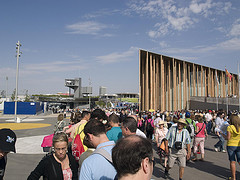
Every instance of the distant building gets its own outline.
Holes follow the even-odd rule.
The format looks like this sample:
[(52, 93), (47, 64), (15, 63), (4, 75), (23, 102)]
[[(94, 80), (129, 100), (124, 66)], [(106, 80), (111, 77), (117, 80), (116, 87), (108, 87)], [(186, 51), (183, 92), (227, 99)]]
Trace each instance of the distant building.
[(164, 110), (172, 111), (184, 109), (189, 109), (190, 97), (221, 97), (225, 98), (227, 96), (237, 95), (239, 97), (238, 88), (239, 90), (238, 75), (236, 74), (232, 74), (232, 79), (228, 78), (227, 73), (223, 71), (197, 64), (158, 54), (142, 50), (139, 50), (139, 76), (140, 84), (139, 82), (140, 102), (140, 111), (152, 109), (157, 110), (166, 111)]
[(106, 87), (100, 86), (99, 89), (99, 96), (105, 95), (107, 92), (107, 88)]
[(83, 97), (82, 93), (81, 78), (77, 78), (73, 79), (65, 79), (65, 86), (70, 88), (74, 90), (74, 99), (80, 98)]
[(137, 93), (117, 93), (118, 98), (139, 98), (139, 94)]

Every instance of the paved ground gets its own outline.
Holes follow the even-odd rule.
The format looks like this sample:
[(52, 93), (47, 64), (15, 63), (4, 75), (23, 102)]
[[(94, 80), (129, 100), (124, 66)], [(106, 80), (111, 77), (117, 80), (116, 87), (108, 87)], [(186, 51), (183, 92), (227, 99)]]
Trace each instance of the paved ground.
[[(14, 154), (12, 153), (8, 155), (8, 162), (7, 169), (5, 175), (5, 180), (26, 180), (31, 171), (33, 170), (44, 155), (40, 146), (44, 136), (53, 133), (54, 124), (57, 120), (57, 114), (50, 114), (46, 115), (42, 114), (37, 116), (23, 116), (19, 117), (26, 120), (19, 124), (21, 124), (22, 129), (18, 130), (14, 130), (18, 138), (16, 146), (17, 146), (17, 153)], [(210, 180), (217, 180), (226, 179), (230, 176), (229, 163), (227, 153), (217, 152), (213, 152), (213, 146), (217, 141), (216, 136), (210, 136), (207, 140), (205, 144), (206, 162), (189, 162), (185, 168), (184, 179), (191, 180)], [(155, 152), (155, 157), (156, 163), (153, 174), (152, 179), (163, 179), (164, 168), (159, 164), (159, 159)], [(170, 180), (174, 180), (178, 179), (178, 167), (176, 163), (175, 166), (170, 171)], [(11, 120), (15, 117), (11, 116), (0, 116), (0, 129), (2, 124), (12, 122), (7, 120)], [(30, 123), (36, 123), (49, 124), (49, 126), (41, 127), (40, 128), (28, 129)], [(238, 179), (240, 179), (240, 172), (239, 167), (237, 164), (238, 175)]]

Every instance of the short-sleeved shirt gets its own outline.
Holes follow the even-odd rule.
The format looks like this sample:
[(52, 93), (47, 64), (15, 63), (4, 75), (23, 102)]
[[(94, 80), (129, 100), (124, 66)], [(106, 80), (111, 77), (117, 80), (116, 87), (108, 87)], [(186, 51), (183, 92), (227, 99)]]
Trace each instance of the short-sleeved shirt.
[[(112, 164), (106, 159), (101, 155), (96, 153), (91, 155), (83, 161), (81, 168), (79, 179), (80, 180), (95, 180), (99, 179), (104, 180), (109, 180), (114, 179), (116, 175), (116, 171)], [(115, 144), (114, 141), (108, 141), (98, 145), (96, 149), (101, 148), (105, 149), (111, 156), (112, 150)]]
[[(205, 129), (206, 129), (206, 126), (205, 123), (198, 123), (196, 125), (198, 127), (198, 132), (197, 132), (198, 134), (197, 133), (195, 137), (205, 137)], [(201, 130), (201, 131), (200, 130)], [(200, 131), (200, 132), (199, 131)], [(198, 132), (199, 132), (199, 133)]]
[(122, 138), (122, 131), (120, 127), (113, 127), (106, 133), (108, 138), (110, 141), (114, 141), (115, 143), (119, 140), (118, 139)]
[[(175, 142), (177, 141), (181, 141), (182, 143), (182, 148), (184, 148), (186, 144), (190, 144), (191, 140), (189, 133), (187, 129), (182, 129), (182, 130), (179, 134), (179, 129), (178, 131), (177, 126), (172, 126), (169, 130), (166, 136), (166, 138), (168, 141), (168, 145), (170, 148), (174, 147)], [(176, 135), (176, 140), (175, 137), (175, 133)], [(177, 134), (176, 132), (177, 129)]]
[(240, 128), (238, 133), (234, 125), (230, 125), (227, 127), (227, 131), (231, 133), (231, 137), (227, 142), (227, 146), (240, 146)]

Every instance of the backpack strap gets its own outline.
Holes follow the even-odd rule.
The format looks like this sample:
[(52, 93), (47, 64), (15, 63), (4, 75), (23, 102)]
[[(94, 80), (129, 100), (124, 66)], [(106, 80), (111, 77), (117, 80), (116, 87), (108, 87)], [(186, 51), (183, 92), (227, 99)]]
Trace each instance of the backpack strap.
[(110, 154), (104, 149), (103, 148), (99, 148), (95, 150), (92, 154), (100, 154), (101, 155), (112, 164), (113, 162), (112, 163), (112, 158)]

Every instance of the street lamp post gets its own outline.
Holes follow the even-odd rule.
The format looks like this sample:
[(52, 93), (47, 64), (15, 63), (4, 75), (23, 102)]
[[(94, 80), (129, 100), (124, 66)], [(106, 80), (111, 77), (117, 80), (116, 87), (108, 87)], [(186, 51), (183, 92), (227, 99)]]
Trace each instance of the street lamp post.
[(19, 66), (19, 62), (20, 52), (21, 54), (20, 49), (20, 47), (21, 45), (19, 40), (16, 44), (17, 53), (16, 58), (17, 56), (17, 61), (16, 76), (16, 84), (15, 99), (15, 114), (14, 112), (15, 116), (15, 122), (19, 123), (22, 121), (18, 118), (17, 117), (17, 104), (18, 88), (18, 76)]

